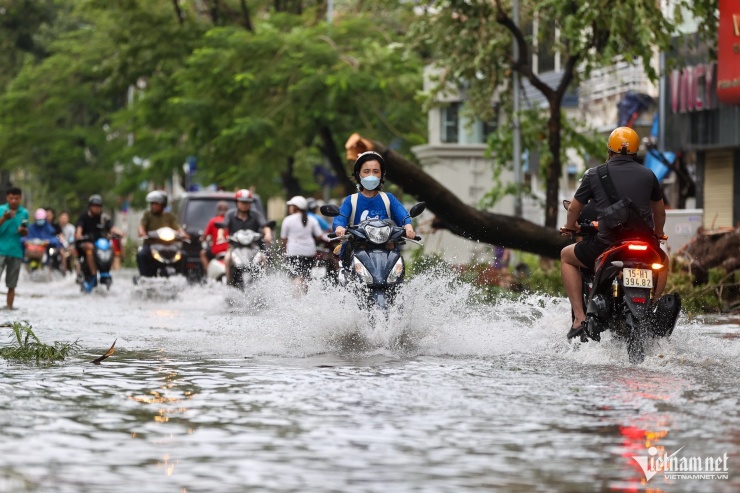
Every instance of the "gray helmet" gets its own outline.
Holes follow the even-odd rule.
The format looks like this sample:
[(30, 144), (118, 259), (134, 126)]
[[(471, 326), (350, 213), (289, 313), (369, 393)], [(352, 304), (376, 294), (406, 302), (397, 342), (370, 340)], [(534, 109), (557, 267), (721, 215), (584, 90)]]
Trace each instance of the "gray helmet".
[(148, 193), (146, 197), (146, 203), (157, 203), (166, 206), (168, 201), (168, 195), (164, 192), (159, 190), (155, 190)]
[(316, 199), (312, 198), (308, 198), (307, 201), (307, 209), (310, 211), (312, 211), (316, 209), (318, 205)]
[(102, 206), (103, 204), (103, 200), (101, 196), (97, 194), (92, 194), (88, 199), (88, 205), (98, 205)]

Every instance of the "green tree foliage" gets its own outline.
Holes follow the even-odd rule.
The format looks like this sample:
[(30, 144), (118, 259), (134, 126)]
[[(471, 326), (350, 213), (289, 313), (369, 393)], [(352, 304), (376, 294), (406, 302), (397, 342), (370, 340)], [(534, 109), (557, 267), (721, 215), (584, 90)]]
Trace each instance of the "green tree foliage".
[[(557, 218), (559, 178), (568, 144), (562, 138), (575, 123), (564, 125), (561, 107), (564, 94), (574, 84), (589, 77), (594, 68), (613, 64), (617, 57), (642, 65), (650, 78), (656, 79), (658, 75), (651, 61), (658, 50), (667, 49), (672, 36), (676, 35), (685, 14), (700, 20), (700, 32), (710, 36), (717, 24), (717, 0), (677, 0), (670, 3), (671, 12), (660, 11), (662, 3), (651, 0), (634, 0), (617, 4), (608, 0), (554, 0), (542, 1), (520, 0), (520, 26), (531, 25), (536, 14), (541, 25), (549, 28), (530, 35), (511, 20), (512, 6), (511, 0), (437, 0), (430, 3), (415, 28), (417, 42), (441, 69), (435, 89), (441, 91), (459, 87), (464, 81), (468, 98), (484, 121), (491, 116), (492, 101), (499, 99), (506, 101), (510, 96), (511, 70), (517, 71), (545, 96), (548, 102), (541, 128), (546, 133), (548, 161), (541, 161), (546, 168), (546, 225), (553, 227)], [(556, 87), (548, 86), (532, 67), (531, 55), (536, 44), (541, 52), (560, 56), (563, 76)], [(512, 39), (517, 43), (520, 56), (513, 58)], [(556, 26), (560, 33), (556, 39), (549, 35)]]
[[(325, 4), (294, 1), (249, 3), (242, 0), (200, 1), (138, 0), (59, 0), (48, 3), (53, 12), (16, 30), (38, 41), (33, 50), (17, 51), (23, 62), (0, 96), (0, 168), (27, 171), (28, 186), (58, 207), (78, 208), (89, 193), (126, 194), (138, 191), (144, 181), (165, 184), (191, 155), (197, 157), (201, 182), (216, 182), (228, 188), (256, 185), (265, 196), (290, 185), (314, 192), (313, 167), (327, 159), (337, 164), (345, 137), (357, 130), (404, 150), (425, 140), (426, 120), (414, 97), (421, 88), (421, 60), (402, 48), (410, 8), (393, 4), (393, 12), (381, 9), (389, 2), (339, 3), (332, 25), (324, 22)], [(12, 43), (10, 34), (0, 42)]]

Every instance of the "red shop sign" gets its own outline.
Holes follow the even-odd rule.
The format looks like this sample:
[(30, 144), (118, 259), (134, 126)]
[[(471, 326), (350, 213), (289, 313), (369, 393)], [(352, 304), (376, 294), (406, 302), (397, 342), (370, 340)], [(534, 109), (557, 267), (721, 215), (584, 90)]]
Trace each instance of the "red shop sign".
[(717, 69), (717, 97), (726, 104), (740, 104), (740, 0), (719, 0), (718, 54)]

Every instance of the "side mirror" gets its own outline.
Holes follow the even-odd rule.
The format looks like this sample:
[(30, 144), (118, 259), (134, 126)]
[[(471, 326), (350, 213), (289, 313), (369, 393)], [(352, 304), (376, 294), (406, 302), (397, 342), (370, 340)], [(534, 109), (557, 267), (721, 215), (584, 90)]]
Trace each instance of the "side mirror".
[(418, 216), (423, 212), (424, 212), (426, 206), (425, 202), (420, 202), (416, 204), (410, 209), (409, 216), (413, 218)]
[(562, 204), (566, 211), (567, 210), (568, 210), (571, 203), (571, 201), (566, 199), (562, 201)]
[(338, 207), (336, 205), (332, 204), (327, 204), (320, 207), (320, 211), (322, 215), (329, 217), (335, 217), (340, 215), (340, 211)]
[(271, 229), (275, 229), (276, 225), (277, 224), (275, 220), (271, 220), (267, 222), (266, 222), (265, 226)]
[(216, 228), (221, 229), (225, 228), (224, 227), (224, 223), (222, 222), (215, 222), (214, 224)]

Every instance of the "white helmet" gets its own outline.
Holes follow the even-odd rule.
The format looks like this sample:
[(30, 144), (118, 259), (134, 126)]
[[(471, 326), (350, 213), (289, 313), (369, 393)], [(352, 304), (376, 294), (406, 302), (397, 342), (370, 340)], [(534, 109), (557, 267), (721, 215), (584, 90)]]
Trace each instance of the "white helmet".
[(168, 195), (164, 192), (159, 190), (155, 190), (148, 193), (146, 197), (146, 203), (157, 203), (162, 204), (163, 207), (167, 205), (168, 199)]

